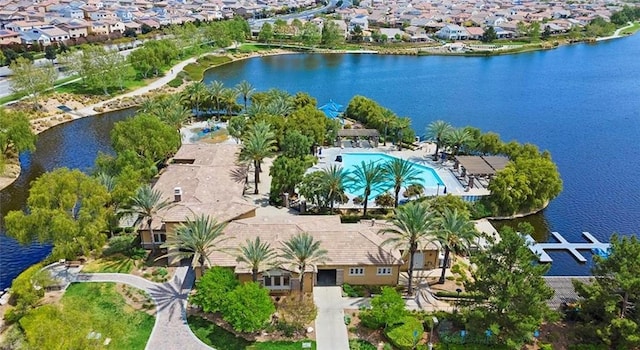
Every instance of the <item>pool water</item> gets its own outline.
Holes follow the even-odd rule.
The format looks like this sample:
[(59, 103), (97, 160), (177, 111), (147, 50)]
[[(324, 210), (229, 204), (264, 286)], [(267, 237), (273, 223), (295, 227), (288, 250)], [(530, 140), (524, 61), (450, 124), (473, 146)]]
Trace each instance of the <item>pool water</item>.
[[(352, 173), (355, 169), (355, 165), (360, 165), (363, 161), (367, 163), (371, 161), (381, 165), (397, 158), (383, 153), (342, 153), (343, 160), (342, 165), (343, 169), (348, 173)], [(432, 188), (435, 189), (439, 186), (444, 186), (443, 182), (433, 168), (412, 162), (414, 169), (420, 170), (420, 179), (418, 182), (426, 189)], [(387, 181), (372, 189), (370, 200), (372, 200), (379, 195), (392, 189), (394, 185), (392, 181)], [(364, 189), (357, 190), (350, 184), (345, 184), (347, 193), (356, 196), (363, 196)], [(407, 185), (403, 184), (403, 190)]]

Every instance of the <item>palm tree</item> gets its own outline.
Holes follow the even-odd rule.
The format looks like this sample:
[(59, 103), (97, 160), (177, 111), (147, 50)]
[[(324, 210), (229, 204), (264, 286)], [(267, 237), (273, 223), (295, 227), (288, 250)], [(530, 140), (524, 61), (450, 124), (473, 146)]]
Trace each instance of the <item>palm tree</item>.
[(345, 197), (345, 184), (348, 180), (348, 174), (344, 171), (342, 167), (334, 164), (327, 168), (323, 169), (323, 185), (327, 192), (326, 197), (330, 204), (330, 211), (333, 212), (334, 204), (336, 202), (342, 203)]
[(247, 240), (245, 245), (238, 248), (237, 261), (246, 263), (252, 268), (252, 278), (255, 283), (257, 280), (258, 274), (262, 267), (272, 265), (277, 255), (267, 242), (262, 242), (258, 236), (253, 241)]
[(463, 128), (458, 128), (453, 130), (447, 135), (446, 140), (454, 149), (454, 156), (456, 156), (461, 148), (468, 143), (473, 140), (472, 136), (467, 129)]
[(396, 158), (382, 165), (385, 171), (385, 175), (388, 181), (394, 184), (394, 207), (398, 208), (399, 194), (402, 186), (416, 185), (420, 185), (422, 171), (415, 167), (413, 163), (400, 158)]
[(398, 118), (393, 121), (393, 124), (396, 130), (396, 136), (398, 148), (398, 150), (402, 150), (403, 134), (406, 130), (410, 129), (411, 121), (409, 118), (405, 117), (401, 118)]
[[(181, 128), (184, 124), (192, 115), (190, 111), (179, 103), (174, 103), (173, 105), (165, 109), (158, 117), (165, 123), (175, 128), (179, 134)], [(170, 99), (176, 101), (174, 99)]]
[(118, 211), (119, 203), (114, 200), (113, 195), (114, 190), (116, 186), (116, 178), (113, 176), (103, 172), (98, 172), (95, 176), (99, 183), (105, 187), (110, 195), (109, 200), (106, 204), (107, 210), (107, 221), (108, 225), (109, 237), (113, 237), (114, 229), (118, 227)]
[(408, 290), (409, 294), (413, 293), (412, 286), (414, 266), (414, 256), (418, 249), (420, 242), (432, 238), (432, 233), (434, 226), (433, 212), (431, 212), (428, 205), (423, 202), (409, 202), (407, 204), (395, 209), (395, 217), (390, 221), (395, 227), (380, 230), (379, 233), (389, 237), (382, 244), (392, 244), (397, 249), (409, 252), (408, 281)]
[(436, 220), (436, 225), (435, 238), (445, 250), (442, 272), (438, 282), (440, 284), (445, 284), (445, 274), (448, 260), (451, 252), (458, 253), (469, 249), (474, 239), (479, 235), (474, 226), (467, 216), (463, 214), (456, 209), (445, 208), (443, 215)]
[(316, 266), (316, 264), (325, 262), (329, 260), (327, 256), (327, 251), (320, 248), (320, 241), (315, 241), (312, 236), (305, 232), (302, 232), (292, 237), (287, 241), (282, 243), (285, 245), (281, 249), (282, 253), (280, 257), (287, 260), (299, 270), (300, 282), (300, 298), (303, 299), (304, 281), (304, 273), (307, 266)]
[(436, 149), (434, 154), (434, 158), (437, 159), (438, 153), (445, 139), (447, 134), (453, 129), (451, 125), (445, 121), (439, 120), (430, 123), (427, 128), (426, 133), (428, 137), (436, 141)]
[(224, 84), (218, 80), (212, 82), (208, 88), (209, 98), (212, 103), (216, 106), (216, 119), (220, 119), (220, 105), (223, 97), (224, 89), (225, 91)]
[(187, 86), (184, 91), (183, 99), (188, 102), (192, 109), (195, 108), (195, 113), (196, 117), (199, 116), (199, 109), (204, 100), (206, 99), (208, 91), (207, 90), (207, 86), (202, 82), (196, 82)]
[(253, 87), (248, 81), (244, 80), (237, 84), (235, 88), (238, 93), (243, 97), (244, 105), (244, 109), (246, 113), (247, 110), (247, 104), (248, 98), (256, 91)]
[(130, 205), (122, 212), (139, 215), (145, 220), (149, 231), (152, 243), (152, 251), (155, 253), (156, 248), (152, 226), (152, 222), (155, 215), (161, 210), (169, 208), (174, 205), (174, 203), (162, 198), (162, 193), (147, 184), (137, 189), (135, 194), (130, 200)]
[(216, 220), (204, 215), (199, 215), (193, 220), (187, 219), (187, 222), (182, 224), (176, 228), (175, 232), (167, 237), (167, 242), (160, 247), (167, 248), (167, 254), (157, 259), (165, 257), (182, 259), (191, 257), (199, 263), (201, 269), (205, 267), (205, 262), (210, 266), (209, 254), (216, 250), (216, 246), (225, 239), (221, 237), (226, 226), (226, 223), (218, 223)]
[(235, 89), (224, 89), (221, 97), (223, 104), (224, 108), (226, 111), (227, 116), (230, 116), (232, 111), (234, 111), (240, 109), (240, 107), (237, 103), (238, 93)]
[(270, 125), (262, 120), (254, 124), (249, 131), (243, 141), (242, 148), (239, 156), (240, 160), (245, 162), (252, 161), (255, 169), (254, 172), (254, 183), (255, 185), (254, 194), (258, 194), (259, 174), (261, 170), (261, 164), (264, 159), (273, 155), (277, 149), (275, 135), (270, 129)]
[(383, 109), (382, 114), (380, 120), (384, 125), (384, 134), (383, 145), (386, 146), (388, 128), (390, 123), (392, 123), (396, 118), (396, 116), (392, 110), (384, 108), (386, 109)]
[(356, 191), (363, 190), (364, 211), (362, 216), (366, 216), (368, 204), (368, 200), (373, 190), (379, 189), (384, 183), (385, 179), (385, 172), (382, 166), (371, 161), (366, 164), (363, 160), (360, 165), (355, 165), (354, 169), (350, 175), (348, 180)]

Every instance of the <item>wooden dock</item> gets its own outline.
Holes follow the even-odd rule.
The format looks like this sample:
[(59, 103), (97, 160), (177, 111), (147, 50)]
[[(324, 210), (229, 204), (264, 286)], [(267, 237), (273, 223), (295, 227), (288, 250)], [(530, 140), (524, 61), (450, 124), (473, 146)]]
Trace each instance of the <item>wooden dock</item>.
[(610, 243), (604, 243), (600, 242), (588, 232), (582, 232), (583, 236), (590, 242), (583, 242), (573, 243), (569, 242), (557, 232), (551, 232), (552, 235), (558, 242), (540, 243), (536, 242), (531, 236), (527, 235), (525, 238), (531, 251), (537, 256), (538, 256), (541, 263), (551, 263), (552, 261), (551, 257), (547, 254), (546, 250), (568, 250), (578, 262), (586, 263), (587, 259), (578, 250), (590, 250), (598, 248), (605, 251), (610, 247)]

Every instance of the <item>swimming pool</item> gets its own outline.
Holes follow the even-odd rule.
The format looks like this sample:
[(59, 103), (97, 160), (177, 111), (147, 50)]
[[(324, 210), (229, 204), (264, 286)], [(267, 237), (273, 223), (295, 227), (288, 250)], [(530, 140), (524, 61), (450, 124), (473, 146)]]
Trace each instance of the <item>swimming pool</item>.
[[(353, 172), (356, 165), (360, 165), (363, 161), (367, 163), (371, 161), (378, 164), (383, 164), (398, 158), (382, 153), (342, 153), (342, 168), (348, 173)], [(432, 192), (436, 193), (437, 189), (444, 190), (444, 183), (433, 168), (412, 162), (414, 168), (420, 170), (420, 184), (425, 187), (426, 193)], [(393, 182), (388, 181), (373, 189), (369, 199), (372, 200), (380, 194), (393, 189)], [(364, 192), (363, 190), (356, 191), (351, 184), (346, 184), (347, 193), (357, 196), (362, 196)], [(403, 189), (400, 194), (402, 195), (405, 185), (403, 185)]]

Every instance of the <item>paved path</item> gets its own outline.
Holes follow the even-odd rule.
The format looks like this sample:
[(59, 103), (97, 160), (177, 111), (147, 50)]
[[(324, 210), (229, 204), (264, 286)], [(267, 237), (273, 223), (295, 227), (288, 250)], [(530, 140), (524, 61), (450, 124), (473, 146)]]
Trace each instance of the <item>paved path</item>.
[(187, 324), (186, 317), (186, 309), (187, 297), (194, 281), (193, 270), (186, 266), (180, 266), (176, 271), (173, 279), (165, 283), (154, 283), (140, 277), (128, 274), (106, 273), (78, 274), (77, 282), (108, 282), (123, 283), (145, 291), (152, 297), (156, 305), (156, 321), (146, 346), (147, 350), (171, 350), (182, 349), (189, 350), (212, 349), (199, 340), (191, 331)]
[(634, 24), (630, 22), (627, 26), (623, 27), (620, 28), (615, 31), (613, 35), (605, 37), (596, 38), (596, 41), (603, 41), (607, 40), (614, 39), (621, 37), (623, 35), (620, 35), (621, 31), (622, 31), (633, 26)]
[(344, 317), (342, 291), (341, 287), (314, 287), (313, 294), (318, 313), (315, 321), (317, 350), (349, 350), (347, 327), (344, 322)]

